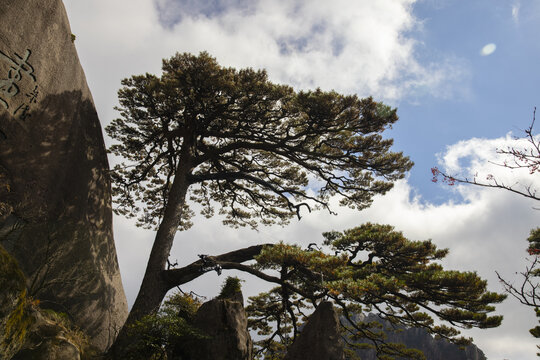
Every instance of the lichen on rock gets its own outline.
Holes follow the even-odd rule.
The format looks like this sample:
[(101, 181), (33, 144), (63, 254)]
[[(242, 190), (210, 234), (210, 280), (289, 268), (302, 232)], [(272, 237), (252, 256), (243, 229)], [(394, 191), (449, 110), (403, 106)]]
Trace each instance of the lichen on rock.
[(41, 309), (38, 301), (28, 296), (26, 286), (26, 280), (16, 260), (0, 245), (0, 303), (0, 329), (4, 329), (0, 333), (0, 359), (27, 360), (47, 360), (51, 359), (60, 360), (78, 360), (87, 358), (94, 353), (94, 349), (89, 345), (87, 336), (80, 330), (74, 327), (66, 315), (59, 314), (51, 310)]
[(18, 265), (16, 260), (0, 245), (0, 289), (3, 289), (0, 293), (0, 328), (4, 330), (0, 332), (0, 358), (5, 359), (9, 359), (21, 348), (25, 338), (27, 330), (30, 325), (32, 320), (27, 311), (27, 296), (25, 280), (24, 276)]
[(29, 314), (32, 319), (32, 323), (28, 328), (24, 343), (19, 351), (14, 356), (11, 360), (73, 360), (90, 359), (95, 353), (93, 348), (89, 345), (88, 338), (82, 331), (73, 326), (71, 322), (66, 315), (60, 314), (53, 311), (40, 309), (37, 305), (33, 304), (28, 310)]

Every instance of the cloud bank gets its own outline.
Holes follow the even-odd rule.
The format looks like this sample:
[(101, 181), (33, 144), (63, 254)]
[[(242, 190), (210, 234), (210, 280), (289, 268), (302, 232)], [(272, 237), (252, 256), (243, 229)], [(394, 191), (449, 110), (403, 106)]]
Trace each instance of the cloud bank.
[(421, 21), (415, 18), (412, 11), (415, 0), (345, 1), (255, 0), (219, 0), (202, 3), (188, 0), (126, 0), (81, 2), (73, 0), (66, 0), (65, 4), (70, 17), (73, 33), (77, 36), (76, 44), (103, 122), (107, 122), (116, 115), (111, 111), (121, 79), (137, 73), (160, 73), (161, 60), (178, 52), (193, 52), (208, 51), (225, 66), (266, 68), (272, 81), (287, 83), (301, 89), (319, 87), (362, 96), (372, 95), (382, 100), (395, 101), (418, 92), (445, 97), (457, 92), (453, 87), (458, 87), (469, 74), (459, 59), (443, 59), (439, 62), (422, 63), (416, 55), (423, 45), (413, 37), (414, 32), (422, 31)]

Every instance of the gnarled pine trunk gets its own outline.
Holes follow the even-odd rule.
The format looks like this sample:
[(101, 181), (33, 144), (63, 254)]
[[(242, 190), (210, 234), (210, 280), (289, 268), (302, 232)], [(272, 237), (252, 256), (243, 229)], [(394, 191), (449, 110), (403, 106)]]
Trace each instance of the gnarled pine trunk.
[(164, 272), (174, 240), (175, 235), (181, 223), (185, 204), (187, 191), (190, 185), (188, 178), (192, 170), (191, 155), (187, 146), (183, 148), (180, 164), (175, 173), (174, 179), (170, 190), (162, 221), (159, 226), (152, 248), (143, 280), (134, 304), (125, 323), (119, 333), (117, 338), (109, 351), (109, 357), (113, 359), (124, 359), (123, 355), (128, 345), (137, 339), (129, 339), (129, 327), (142, 318), (158, 310), (162, 301), (171, 287), (165, 279)]

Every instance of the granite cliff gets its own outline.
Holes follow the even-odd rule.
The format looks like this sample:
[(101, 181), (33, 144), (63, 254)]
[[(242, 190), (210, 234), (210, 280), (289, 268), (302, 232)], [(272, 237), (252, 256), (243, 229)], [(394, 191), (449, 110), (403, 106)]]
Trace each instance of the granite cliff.
[(18, 261), (26, 277), (29, 296), (41, 300), (41, 305), (69, 315), (77, 325), (89, 335), (94, 345), (101, 349), (107, 348), (127, 316), (127, 305), (121, 281), (112, 233), (111, 197), (106, 153), (100, 123), (76, 51), (67, 16), (61, 0), (3, 0), (0, 9), (0, 151), (0, 179), (5, 185), (0, 192), (0, 242)]
[(301, 360), (314, 359), (337, 360), (345, 360), (344, 348), (341, 339), (341, 331), (338, 316), (331, 302), (322, 302), (309, 318), (302, 331), (288, 350), (284, 360)]

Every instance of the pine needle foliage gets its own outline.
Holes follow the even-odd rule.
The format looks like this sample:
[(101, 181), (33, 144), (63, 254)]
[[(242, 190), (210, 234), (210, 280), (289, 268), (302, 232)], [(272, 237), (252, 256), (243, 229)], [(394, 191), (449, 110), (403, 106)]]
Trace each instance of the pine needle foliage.
[(395, 325), (424, 328), (437, 337), (444, 338), (461, 345), (469, 344), (471, 339), (460, 337), (460, 328), (489, 328), (499, 326), (503, 316), (488, 315), (495, 310), (494, 305), (505, 299), (506, 295), (487, 291), (487, 283), (474, 272), (446, 270), (438, 262), (448, 254), (448, 249), (439, 249), (430, 241), (411, 241), (391, 226), (367, 223), (358, 227), (340, 232), (329, 232), (324, 234), (324, 245), (327, 251), (302, 249), (298, 246), (281, 243), (264, 249), (257, 258), (257, 270), (280, 272), (281, 286), (271, 291), (249, 299), (250, 327), (264, 337), (256, 343), (259, 359), (278, 358), (297, 335), (300, 319), (309, 305), (315, 306), (324, 299), (332, 301), (342, 314), (344, 337), (352, 346), (376, 348), (379, 358), (390, 359), (398, 357), (422, 359), (422, 354), (398, 344), (390, 344), (385, 341), (384, 329), (377, 322), (365, 323), (359, 320), (358, 314), (375, 313), (381, 318)]
[[(138, 226), (157, 229), (156, 234), (141, 287), (124, 328), (157, 310), (167, 291), (178, 285), (165, 272), (176, 232), (190, 227), (193, 214), (189, 204), (199, 204), (205, 217), (212, 217), (217, 209), (225, 224), (233, 227), (284, 224), (306, 211), (325, 209), (331, 213), (330, 198), (337, 196), (341, 205), (357, 209), (367, 208), (375, 195), (384, 194), (414, 165), (403, 153), (391, 151), (393, 140), (382, 136), (383, 132), (398, 120), (396, 110), (370, 98), (360, 99), (354, 95), (343, 95), (331, 90), (296, 91), (290, 86), (272, 83), (264, 70), (226, 68), (219, 65), (215, 58), (204, 52), (197, 56), (185, 53), (163, 60), (161, 76), (149, 74), (135, 75), (122, 81), (123, 87), (118, 91), (120, 116), (104, 129), (115, 142), (108, 151), (124, 160), (111, 171), (113, 195), (116, 213), (137, 219)], [(122, 329), (112, 350), (120, 355), (121, 349), (129, 342)]]
[[(401, 178), (412, 165), (411, 161), (400, 153), (391, 152), (392, 140), (383, 138), (380, 134), (397, 120), (396, 110), (369, 98), (363, 99), (320, 90), (295, 92), (291, 87), (270, 82), (264, 70), (226, 68), (219, 65), (213, 57), (204, 52), (199, 55), (178, 54), (163, 62), (163, 74), (159, 76), (149, 74), (133, 76), (123, 81), (119, 91), (120, 117), (106, 127), (108, 135), (119, 142), (109, 148), (112, 153), (125, 159), (124, 163), (114, 168), (113, 187), (117, 213), (137, 218), (141, 226), (150, 227), (158, 226), (170, 197), (170, 189), (175, 176), (184, 175), (190, 187), (189, 199), (203, 205), (203, 215), (214, 215), (213, 201), (220, 204), (219, 210), (226, 218), (224, 223), (235, 226), (256, 226), (258, 218), (263, 224), (286, 223), (304, 207), (319, 206), (327, 209), (329, 196), (342, 194), (342, 204), (361, 209), (370, 205), (373, 195), (388, 192), (394, 181)], [(191, 214), (186, 203), (180, 228), (190, 227)], [(318, 187), (318, 195), (312, 195), (306, 190), (309, 183)], [(179, 174), (180, 164), (189, 165), (187, 173)]]
[(239, 293), (241, 293), (241, 284), (242, 280), (237, 277), (228, 276), (225, 281), (221, 288), (220, 294), (218, 295), (218, 299), (228, 299), (233, 298)]

